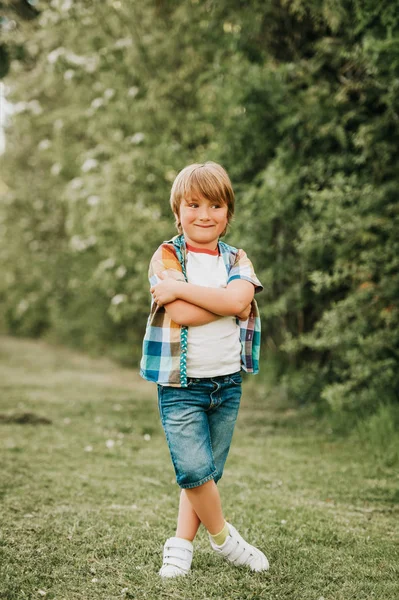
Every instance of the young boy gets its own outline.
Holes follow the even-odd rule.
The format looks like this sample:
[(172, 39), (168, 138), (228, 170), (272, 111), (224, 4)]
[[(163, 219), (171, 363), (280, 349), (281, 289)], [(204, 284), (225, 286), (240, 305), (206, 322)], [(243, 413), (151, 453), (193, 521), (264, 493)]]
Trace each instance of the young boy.
[(189, 574), (191, 564), (194, 538), (201, 523), (207, 528), (212, 549), (235, 565), (245, 565), (254, 571), (267, 570), (269, 566), (266, 556), (243, 539), (233, 526), (224, 520), (217, 483), (221, 477), (230, 446), (241, 398), (241, 370), (257, 374), (260, 342), (260, 321), (254, 293), (263, 290), (245, 253), (219, 240), (224, 235), (234, 212), (234, 194), (229, 177), (221, 166), (213, 162), (189, 165), (178, 174), (172, 187), (170, 201), (180, 235), (162, 244), (152, 257), (149, 272), (151, 286), (152, 304), (143, 345), (141, 376), (158, 384), (158, 405), (178, 484), (181, 489), (176, 534), (166, 541), (160, 575), (165, 578)]

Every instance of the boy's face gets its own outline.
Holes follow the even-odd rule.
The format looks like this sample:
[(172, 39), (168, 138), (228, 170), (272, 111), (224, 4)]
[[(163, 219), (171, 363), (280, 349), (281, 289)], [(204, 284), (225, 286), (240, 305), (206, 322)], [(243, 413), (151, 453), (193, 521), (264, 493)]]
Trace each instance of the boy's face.
[(190, 196), (182, 200), (180, 207), (180, 222), (187, 243), (200, 248), (214, 250), (216, 249), (219, 237), (225, 229), (228, 221), (227, 218), (228, 209), (226, 205), (221, 202), (210, 201), (196, 192), (192, 192)]

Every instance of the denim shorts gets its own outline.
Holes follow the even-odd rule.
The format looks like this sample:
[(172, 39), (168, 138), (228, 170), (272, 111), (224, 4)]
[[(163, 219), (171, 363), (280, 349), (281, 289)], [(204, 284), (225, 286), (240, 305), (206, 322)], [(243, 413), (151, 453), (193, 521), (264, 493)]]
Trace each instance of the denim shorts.
[(242, 378), (240, 372), (234, 374), (209, 378), (188, 378), (188, 388), (182, 388), (158, 385), (158, 405), (162, 423), (176, 475), (177, 484), (182, 488), (192, 488), (197, 487), (212, 479), (216, 482), (222, 477), (224, 467), (231, 443), (240, 403)]

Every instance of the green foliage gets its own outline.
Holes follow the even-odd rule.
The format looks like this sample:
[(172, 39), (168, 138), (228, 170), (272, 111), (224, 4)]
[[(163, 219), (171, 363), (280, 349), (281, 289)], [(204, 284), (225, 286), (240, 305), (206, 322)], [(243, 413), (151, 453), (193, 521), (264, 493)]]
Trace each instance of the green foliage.
[(149, 306), (147, 263), (156, 246), (175, 232), (168, 202), (169, 189), (177, 172), (188, 163), (210, 159), (222, 162), (232, 177), (237, 195), (237, 213), (227, 240), (247, 250), (266, 289), (260, 298), (265, 347), (288, 394), (303, 403), (312, 401), (361, 414), (377, 410), (381, 400), (394, 402), (399, 388), (398, 258), (397, 149), (399, 140), (398, 119), (398, 1), (386, 3), (301, 0), (241, 3), (232, 0), (199, 2), (61, 2), (39, 5), (40, 17), (17, 31), (24, 52), (11, 64), (9, 100), (16, 105), (1, 166), (8, 189), (0, 196), (0, 308), (7, 331), (24, 335), (45, 335), (103, 353), (112, 347), (124, 361), (136, 363)]
[(27, 31), (24, 26), (24, 21), (31, 21), (37, 17), (39, 13), (34, 6), (36, 0), (0, 0), (0, 35), (2, 42), (0, 45), (0, 79), (4, 78), (9, 72), (10, 68), (11, 60), (17, 60), (25, 56), (25, 44), (27, 41)]
[(399, 411), (397, 405), (384, 403), (379, 405), (375, 413), (365, 419), (360, 419), (354, 431), (354, 439), (357, 437), (367, 453), (377, 460), (386, 465), (392, 465), (397, 464), (399, 457), (398, 432), (399, 426)]

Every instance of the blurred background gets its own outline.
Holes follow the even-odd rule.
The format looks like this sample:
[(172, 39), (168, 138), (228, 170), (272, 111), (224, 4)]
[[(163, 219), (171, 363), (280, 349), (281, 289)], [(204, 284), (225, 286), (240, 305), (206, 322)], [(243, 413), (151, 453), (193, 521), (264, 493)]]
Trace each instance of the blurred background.
[(365, 435), (392, 436), (398, 424), (399, 356), (399, 251), (398, 154), (399, 130), (399, 1), (356, 0), (153, 0), (53, 1), (1, 0), (0, 5), (1, 170), (0, 183), (0, 332), (8, 335), (39, 338), (81, 349), (94, 356), (104, 355), (137, 369), (150, 300), (147, 272), (150, 257), (161, 241), (176, 234), (169, 206), (169, 190), (178, 171), (191, 162), (210, 160), (220, 162), (230, 174), (236, 194), (236, 216), (225, 241), (246, 249), (266, 290), (258, 297), (263, 327), (263, 374), (297, 405), (310, 405), (321, 414), (339, 415), (349, 429), (365, 418), (369, 424)]

